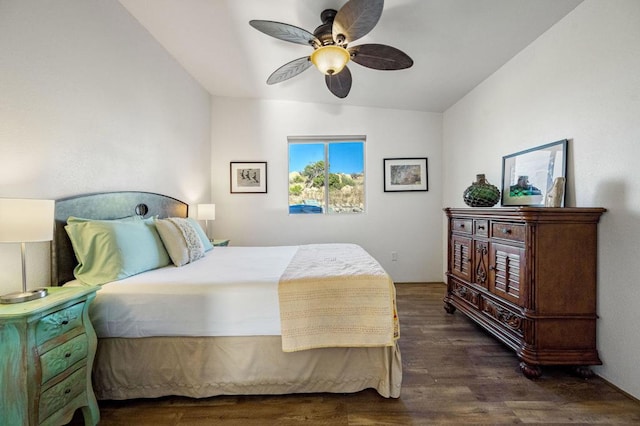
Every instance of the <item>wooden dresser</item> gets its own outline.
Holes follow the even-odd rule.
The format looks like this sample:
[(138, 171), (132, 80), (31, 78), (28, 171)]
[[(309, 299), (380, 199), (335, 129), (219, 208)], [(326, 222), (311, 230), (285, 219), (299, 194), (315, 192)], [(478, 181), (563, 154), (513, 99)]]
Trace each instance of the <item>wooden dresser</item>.
[(514, 208), (445, 208), (448, 221), (448, 256), (447, 291), (444, 301), (446, 311), (452, 314), (457, 309), (466, 315), (514, 350), (521, 361), (520, 367), (525, 377), (534, 378), (541, 376), (543, 365), (565, 365), (573, 367), (575, 372), (585, 377), (593, 375), (589, 365), (601, 365), (596, 346), (596, 312), (597, 224), (605, 208), (546, 208), (518, 207)]
[(58, 425), (70, 422), (76, 409), (82, 408), (85, 424), (94, 426), (99, 420), (99, 411), (91, 383), (91, 373), (97, 339), (88, 316), (89, 305), (99, 287), (50, 287), (47, 298), (11, 305), (0, 305), (0, 423), (10, 425)]

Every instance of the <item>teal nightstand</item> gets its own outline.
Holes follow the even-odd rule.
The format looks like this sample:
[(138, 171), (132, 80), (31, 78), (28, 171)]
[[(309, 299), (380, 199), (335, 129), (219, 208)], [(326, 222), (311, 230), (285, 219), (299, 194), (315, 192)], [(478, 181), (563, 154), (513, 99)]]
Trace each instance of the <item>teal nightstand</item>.
[(49, 287), (49, 296), (36, 300), (12, 305), (0, 305), (0, 357), (2, 364), (0, 371), (0, 417), (6, 425), (44, 425), (65, 424), (71, 420), (76, 409), (82, 408), (85, 424), (94, 426), (99, 422), (100, 414), (91, 383), (91, 373), (97, 342), (96, 334), (89, 320), (88, 309), (99, 287)]
[(228, 239), (215, 239), (211, 241), (213, 246), (228, 246), (230, 242), (230, 240)]

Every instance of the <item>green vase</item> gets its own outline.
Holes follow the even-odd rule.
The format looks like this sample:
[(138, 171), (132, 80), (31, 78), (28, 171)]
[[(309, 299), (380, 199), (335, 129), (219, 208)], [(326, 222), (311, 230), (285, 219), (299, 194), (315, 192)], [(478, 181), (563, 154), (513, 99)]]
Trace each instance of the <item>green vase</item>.
[(486, 179), (484, 174), (478, 174), (476, 177), (476, 182), (473, 182), (471, 186), (466, 189), (463, 194), (464, 203), (471, 207), (493, 207), (500, 199), (500, 192), (497, 187), (489, 183)]

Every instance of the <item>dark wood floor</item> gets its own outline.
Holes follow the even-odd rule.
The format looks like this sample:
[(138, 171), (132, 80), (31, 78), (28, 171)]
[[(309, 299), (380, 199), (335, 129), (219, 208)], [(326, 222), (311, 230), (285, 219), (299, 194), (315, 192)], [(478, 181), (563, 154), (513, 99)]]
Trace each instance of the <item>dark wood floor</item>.
[[(453, 315), (446, 314), (441, 304), (445, 288), (443, 284), (397, 284), (398, 308), (401, 324), (400, 344), (403, 362), (403, 389), (400, 399), (384, 399), (372, 390), (353, 394), (323, 394), (268, 396), (230, 396), (196, 399), (173, 397), (154, 400), (100, 401), (101, 425), (261, 425), (419, 425), (442, 424), (510, 424), (527, 423), (550, 424), (640, 424), (640, 402), (629, 397), (598, 377), (586, 380), (575, 377), (562, 369), (546, 368), (541, 378), (533, 382), (520, 375), (517, 359), (513, 353), (458, 312)], [(72, 424), (81, 424), (77, 415)]]

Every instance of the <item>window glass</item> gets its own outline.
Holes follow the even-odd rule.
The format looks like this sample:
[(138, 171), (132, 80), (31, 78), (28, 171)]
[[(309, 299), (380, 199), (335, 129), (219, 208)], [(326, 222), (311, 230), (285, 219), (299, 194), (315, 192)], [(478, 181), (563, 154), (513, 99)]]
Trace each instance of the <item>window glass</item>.
[(290, 214), (314, 214), (357, 213), (365, 212), (364, 138), (356, 140), (348, 140), (325, 138), (321, 139), (289, 140), (289, 194), (288, 201)]

